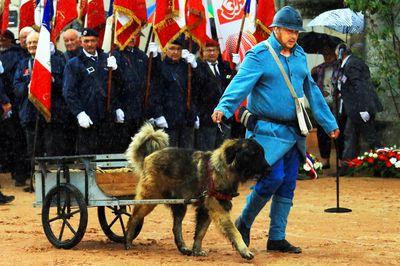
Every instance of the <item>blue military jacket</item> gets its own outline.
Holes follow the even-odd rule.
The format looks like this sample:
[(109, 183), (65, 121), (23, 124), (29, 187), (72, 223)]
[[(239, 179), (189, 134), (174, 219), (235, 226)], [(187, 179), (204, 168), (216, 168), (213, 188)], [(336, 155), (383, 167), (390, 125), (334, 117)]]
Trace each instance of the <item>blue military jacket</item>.
[(63, 95), (71, 113), (76, 117), (80, 112), (84, 111), (91, 119), (95, 124), (105, 119), (106, 113), (105, 107), (107, 92), (107, 82), (108, 76), (107, 59), (108, 55), (99, 50), (97, 60), (95, 61), (85, 55), (82, 51), (78, 56), (74, 57), (67, 62), (64, 72), (63, 89)]
[[(25, 57), (19, 63), (15, 72), (14, 81), (14, 92), (18, 106), (20, 120), (22, 125), (35, 122), (37, 110), (28, 98), (28, 88), (31, 78), (31, 70), (33, 66), (33, 57)], [(68, 112), (62, 94), (62, 88), (63, 72), (65, 64), (65, 60), (61, 52), (57, 51), (51, 57), (51, 67), (53, 82), (52, 81), (51, 106), (51, 115), (52, 113), (51, 122), (54, 123), (62, 123), (66, 121)]]
[[(227, 118), (231, 117), (244, 98), (248, 96), (248, 109), (257, 116), (280, 120), (296, 121), (296, 114), (294, 101), (279, 69), (265, 43), (261, 42), (248, 51), (239, 71), (228, 87), (215, 110), (221, 110)], [(336, 121), (316, 84), (313, 80), (307, 67), (306, 57), (302, 48), (297, 45), (292, 49), (292, 53), (288, 58), (280, 54), (282, 47), (273, 34), (267, 40), (278, 55), (294, 87), (298, 97), (306, 96), (310, 104), (315, 120), (323, 127), (326, 132), (330, 132), (338, 128)], [(266, 159), (271, 166), (296, 144), (301, 153), (305, 155), (305, 137), (301, 136), (295, 128), (290, 126), (266, 121), (259, 120), (253, 132), (247, 131), (246, 137), (254, 137), (264, 147)]]

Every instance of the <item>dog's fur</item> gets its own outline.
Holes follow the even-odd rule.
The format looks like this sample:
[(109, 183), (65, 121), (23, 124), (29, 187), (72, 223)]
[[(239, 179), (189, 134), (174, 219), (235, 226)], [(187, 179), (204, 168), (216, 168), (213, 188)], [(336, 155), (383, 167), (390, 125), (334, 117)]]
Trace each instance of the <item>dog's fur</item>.
[[(264, 158), (264, 152), (262, 148), (256, 141), (249, 139), (226, 140), (219, 148), (212, 152), (206, 152), (168, 147), (168, 135), (162, 130), (155, 131), (150, 124), (145, 124), (134, 137), (126, 153), (127, 158), (134, 168), (141, 175), (136, 192), (136, 199), (171, 199), (176, 198), (187, 199), (200, 198), (200, 202), (197, 206), (196, 213), (196, 224), (193, 248), (189, 250), (182, 237), (182, 221), (185, 215), (187, 206), (183, 204), (170, 205), (173, 216), (173, 231), (176, 245), (180, 252), (187, 255), (204, 256), (206, 252), (202, 251), (202, 242), (211, 220), (217, 224), (222, 232), (231, 242), (243, 258), (252, 259), (253, 255), (243, 241), (241, 235), (232, 222), (230, 218), (231, 201), (210, 192), (209, 184), (209, 175), (213, 182), (215, 190), (219, 194), (236, 196), (239, 182), (244, 182), (250, 178), (257, 176), (264, 176), (269, 173), (270, 168)], [(135, 205), (127, 226), (127, 232), (125, 245), (127, 249), (131, 247), (136, 227), (157, 205)], [(205, 196), (200, 197), (207, 188), (209, 189)]]

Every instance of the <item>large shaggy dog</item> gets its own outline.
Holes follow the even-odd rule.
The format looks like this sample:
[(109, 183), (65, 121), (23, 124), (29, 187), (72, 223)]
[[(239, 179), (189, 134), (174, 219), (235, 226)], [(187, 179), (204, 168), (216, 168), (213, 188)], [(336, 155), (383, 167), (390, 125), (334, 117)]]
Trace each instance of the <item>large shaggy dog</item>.
[[(264, 152), (262, 148), (256, 141), (249, 139), (226, 140), (219, 148), (212, 152), (206, 152), (168, 147), (168, 135), (162, 130), (154, 130), (150, 124), (145, 124), (132, 140), (126, 154), (129, 161), (140, 176), (140, 180), (137, 187), (136, 199), (188, 199), (199, 198), (196, 210), (196, 224), (193, 247), (189, 250), (184, 241), (182, 235), (182, 221), (185, 215), (187, 207), (185, 204), (170, 204), (173, 216), (173, 232), (176, 245), (180, 252), (187, 255), (202, 256), (206, 255), (202, 248), (202, 241), (211, 222), (214, 221), (219, 227), (221, 231), (231, 242), (243, 258), (252, 259), (253, 255), (243, 241), (241, 235), (234, 225), (230, 218), (231, 202), (232, 197), (236, 196), (239, 183), (257, 176), (266, 176), (271, 169), (264, 158)], [(135, 205), (131, 216), (128, 222), (125, 247), (129, 249), (132, 245), (132, 241), (135, 236), (135, 231), (145, 217), (154, 209), (156, 205)]]

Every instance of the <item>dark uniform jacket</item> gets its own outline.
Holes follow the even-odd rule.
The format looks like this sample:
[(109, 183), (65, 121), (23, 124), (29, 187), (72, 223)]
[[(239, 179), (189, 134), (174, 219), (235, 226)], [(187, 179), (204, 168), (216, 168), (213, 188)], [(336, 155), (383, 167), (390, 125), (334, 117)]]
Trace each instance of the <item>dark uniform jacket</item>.
[(217, 106), (218, 102), (233, 76), (232, 71), (229, 66), (227, 62), (219, 62), (217, 66), (220, 74), (216, 76), (212, 71), (209, 66), (207, 62), (202, 61), (198, 61), (197, 73), (195, 81), (195, 85), (197, 88), (198, 93), (196, 101), (197, 110), (199, 115), (200, 121), (200, 127), (210, 127), (215, 126), (212, 121), (211, 116), (215, 107)]
[(81, 53), (82, 49), (80, 46), (79, 48), (73, 51), (65, 51), (64, 54), (63, 54), (66, 60), (67, 61), (72, 58), (77, 56)]
[[(33, 65), (33, 57), (26, 57), (18, 64), (14, 79), (14, 93), (16, 96), (19, 112), (20, 121), (23, 126), (35, 122), (36, 118), (37, 110), (28, 98), (29, 89), (28, 88), (31, 78), (31, 72)], [(61, 52), (57, 51), (55, 54), (51, 55), (51, 64), (52, 78), (53, 78), (51, 95), (52, 99), (51, 106), (51, 123), (61, 123), (65, 122), (68, 111), (62, 95), (62, 88), (63, 72), (65, 64), (65, 60)]]
[(15, 96), (13, 92), (13, 81), (15, 72), (18, 64), (21, 58), (21, 48), (15, 45), (4, 51), (0, 53), (0, 61), (3, 63), (4, 73), (0, 75), (3, 81), (3, 85), (0, 89), (0, 104), (11, 103), (13, 106), (13, 110), (17, 112), (17, 107), (15, 103)]
[(344, 66), (343, 73), (341, 77), (341, 93), (346, 114), (351, 118), (353, 122), (359, 123), (363, 122), (360, 116), (360, 112), (367, 111), (370, 115), (374, 115), (384, 109), (379, 99), (375, 89), (371, 81), (370, 72), (368, 66), (361, 60), (353, 55), (348, 60)]
[(147, 77), (146, 78), (147, 70), (147, 55), (139, 49), (135, 47), (136, 48), (127, 48), (122, 51), (114, 51), (113, 55), (116, 57), (118, 66), (113, 79), (116, 86), (117, 94), (114, 108), (115, 110), (119, 108), (123, 110), (125, 115), (125, 120), (137, 120), (144, 117), (144, 112), (143, 108)]
[(67, 62), (64, 72), (63, 91), (63, 95), (70, 111), (75, 117), (84, 110), (95, 124), (105, 119), (105, 115), (107, 91), (107, 82), (108, 76), (107, 59), (108, 55), (98, 49), (98, 57), (96, 61), (86, 56), (83, 51), (78, 56), (71, 59)]
[[(179, 128), (185, 126), (193, 126), (196, 119), (197, 113), (195, 101), (197, 96), (196, 87), (194, 83), (195, 78), (192, 79), (191, 101), (190, 110), (187, 107), (187, 99), (188, 91), (187, 87), (188, 73), (188, 65), (184, 59), (182, 59), (176, 62), (167, 57), (163, 61), (159, 61), (153, 73), (153, 86), (151, 91), (150, 100), (151, 104), (149, 113), (152, 117), (156, 118), (161, 116), (165, 116), (169, 128)], [(197, 68), (193, 70), (193, 77), (196, 77)]]

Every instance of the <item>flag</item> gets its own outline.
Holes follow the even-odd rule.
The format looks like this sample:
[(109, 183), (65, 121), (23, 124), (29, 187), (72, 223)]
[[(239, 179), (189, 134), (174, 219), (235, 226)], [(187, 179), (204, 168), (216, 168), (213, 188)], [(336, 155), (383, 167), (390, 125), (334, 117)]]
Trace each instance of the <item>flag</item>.
[(187, 0), (185, 8), (186, 22), (186, 27), (188, 32), (192, 38), (199, 46), (203, 48), (208, 39), (212, 39), (210, 25), (209, 21), (209, 17), (204, 7), (207, 6), (207, 0), (201, 0), (203, 1), (195, 0)]
[(45, 4), (45, 0), (35, 0), (34, 21), (35, 22), (34, 24), (38, 26), (38, 29), (41, 26), (43, 17), (43, 12)]
[(146, 0), (115, 0), (114, 5), (116, 17), (115, 34), (115, 42), (122, 50), (131, 41), (133, 37), (137, 35), (143, 25), (146, 25), (147, 17)]
[(84, 24), (85, 20), (84, 22), (87, 12), (87, 8), (88, 0), (79, 0), (78, 3), (78, 20), (79, 20)]
[(86, 18), (85, 23), (85, 27), (91, 28), (97, 31), (99, 36), (98, 40), (98, 46), (102, 48), (102, 43), (103, 41), (106, 23), (106, 17), (103, 0), (88, 0), (87, 5)]
[[(243, 16), (247, 14), (243, 30), (243, 35), (245, 31), (246, 32), (251, 34), (254, 30), (254, 18), (256, 5), (256, 1), (244, 0), (211, 0), (212, 5), (214, 17), (218, 38), (220, 45), (221, 53), (230, 48), (228, 47), (234, 44), (232, 43), (227, 43), (228, 39), (232, 40), (235, 39), (237, 40), (240, 30)], [(244, 44), (248, 41), (243, 42), (242, 38), (240, 50)], [(249, 41), (248, 44), (253, 42), (249, 40), (253, 37), (248, 36)], [(226, 60), (230, 60), (230, 55), (229, 58), (223, 58)]]
[(0, 19), (1, 25), (1, 33), (3, 33), (7, 30), (9, 22), (9, 10), (10, 0), (5, 0), (1, 3), (4, 4), (0, 6), (1, 10), (0, 9), (1, 15)]
[(275, 12), (275, 7), (274, 0), (258, 0), (255, 18), (255, 23), (256, 29), (254, 33), (253, 34), (257, 41), (258, 42), (260, 42), (267, 39), (272, 31), (268, 28), (270, 24), (271, 25)]
[(114, 23), (114, 0), (110, 0), (108, 9), (107, 13), (105, 31), (102, 46), (102, 50), (107, 53), (111, 51), (112, 46), (112, 42), (113, 34), (114, 27), (113, 29)]
[(54, 10), (52, 1), (47, 0), (44, 8), (42, 26), (40, 30), (39, 38), (33, 66), (31, 82), (29, 88), (29, 99), (33, 104), (43, 115), (48, 123), (51, 119), (51, 90), (52, 80), (50, 59), (51, 55), (50, 48), (50, 43), (51, 21), (54, 15)]
[(57, 0), (57, 10), (55, 16), (53, 29), (51, 33), (51, 40), (55, 43), (59, 36), (60, 36), (61, 32), (66, 26), (72, 22), (77, 18), (78, 14), (76, 6), (76, 0)]
[(20, 5), (19, 18), (19, 32), (22, 28), (35, 25), (34, 16), (35, 4), (35, 0), (22, 0)]
[(156, 6), (154, 22), (154, 31), (158, 38), (163, 51), (165, 52), (166, 46), (178, 37), (185, 29), (184, 24), (183, 26), (182, 22), (180, 27), (178, 20), (180, 16), (180, 5), (179, 0), (156, 0)]

